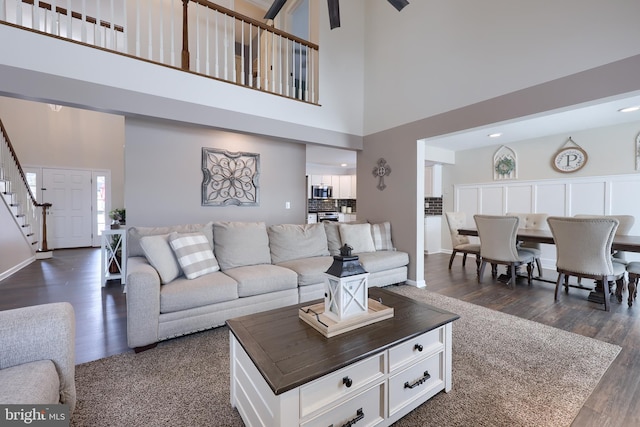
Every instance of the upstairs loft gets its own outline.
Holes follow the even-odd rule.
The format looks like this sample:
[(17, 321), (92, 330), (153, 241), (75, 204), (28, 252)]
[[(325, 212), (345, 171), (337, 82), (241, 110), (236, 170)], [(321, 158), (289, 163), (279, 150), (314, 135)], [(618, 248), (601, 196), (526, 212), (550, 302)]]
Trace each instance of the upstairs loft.
[[(307, 8), (301, 12), (291, 8), (271, 26), (259, 20), (204, 0), (164, 0), (156, 3), (146, 0), (47, 0), (0, 0), (0, 21), (7, 24), (104, 50), (260, 91), (311, 104), (318, 105), (318, 46), (274, 27), (277, 22), (287, 25), (308, 28), (308, 3), (302, 2)], [(244, 0), (234, 0), (235, 8), (245, 10), (255, 16), (263, 16), (264, 11), (257, 10)]]

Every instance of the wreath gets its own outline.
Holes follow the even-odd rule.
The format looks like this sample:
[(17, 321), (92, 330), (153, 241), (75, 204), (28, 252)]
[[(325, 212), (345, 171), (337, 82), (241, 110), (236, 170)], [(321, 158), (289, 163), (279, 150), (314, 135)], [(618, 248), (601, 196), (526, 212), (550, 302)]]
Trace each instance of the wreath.
[(495, 167), (495, 171), (500, 175), (509, 175), (514, 171), (515, 167), (515, 161), (511, 158), (507, 157), (501, 159), (496, 162)]

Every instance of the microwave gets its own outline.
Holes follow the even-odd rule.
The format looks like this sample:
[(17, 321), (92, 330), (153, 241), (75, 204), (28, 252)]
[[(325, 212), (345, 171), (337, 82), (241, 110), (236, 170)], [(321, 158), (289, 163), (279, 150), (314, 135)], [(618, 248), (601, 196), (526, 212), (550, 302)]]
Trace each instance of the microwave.
[(332, 186), (320, 185), (315, 185), (311, 186), (311, 195), (312, 199), (329, 199), (333, 197)]

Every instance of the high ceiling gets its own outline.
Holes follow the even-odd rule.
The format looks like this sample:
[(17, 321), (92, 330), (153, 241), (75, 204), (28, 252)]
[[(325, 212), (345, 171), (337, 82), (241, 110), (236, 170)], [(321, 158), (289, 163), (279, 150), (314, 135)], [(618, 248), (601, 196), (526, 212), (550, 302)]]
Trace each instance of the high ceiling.
[[(442, 136), (425, 140), (426, 145), (448, 149), (454, 151), (466, 150), (485, 146), (502, 145), (520, 141), (555, 135), (563, 135), (568, 138), (572, 132), (627, 123), (637, 122), (640, 133), (640, 110), (634, 112), (624, 113), (619, 112), (620, 109), (633, 106), (640, 106), (640, 93), (634, 93), (623, 96), (602, 100), (598, 102), (524, 118)], [(322, 166), (336, 167), (345, 162), (349, 168), (356, 168), (356, 153), (352, 151), (316, 146), (307, 146), (307, 163)], [(501, 137), (491, 139), (488, 135), (501, 132)]]

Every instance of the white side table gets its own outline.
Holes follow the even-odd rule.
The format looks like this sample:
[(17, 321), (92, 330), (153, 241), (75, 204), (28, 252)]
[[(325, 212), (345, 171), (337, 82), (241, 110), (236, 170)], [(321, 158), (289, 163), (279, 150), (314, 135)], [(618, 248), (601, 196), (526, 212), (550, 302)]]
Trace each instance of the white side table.
[[(126, 255), (127, 251), (126, 242), (126, 238), (127, 230), (123, 228), (121, 229), (107, 229), (102, 232), (101, 259), (101, 281), (103, 288), (108, 280), (112, 280), (119, 279), (122, 285), (126, 285)], [(110, 267), (112, 264), (117, 268), (117, 272), (110, 272)], [(116, 255), (119, 251), (121, 254), (120, 260)]]

